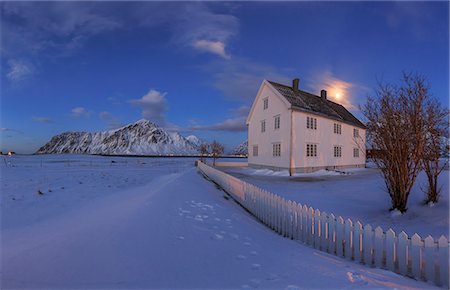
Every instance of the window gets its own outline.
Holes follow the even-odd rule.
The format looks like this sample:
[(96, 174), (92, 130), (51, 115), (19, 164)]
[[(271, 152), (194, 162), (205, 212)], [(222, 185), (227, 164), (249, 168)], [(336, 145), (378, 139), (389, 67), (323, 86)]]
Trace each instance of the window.
[(353, 151), (353, 155), (355, 158), (359, 158), (359, 149), (358, 148), (354, 148)]
[(355, 137), (359, 137), (359, 130), (357, 129), (353, 129), (353, 136)]
[(266, 110), (268, 107), (268, 97), (267, 97), (263, 99), (263, 110)]
[(265, 125), (265, 120), (264, 120), (262, 121), (261, 122), (261, 132), (265, 132), (266, 126), (265, 127), (266, 123)]
[(278, 157), (281, 156), (281, 143), (274, 143), (273, 146), (273, 155), (274, 157)]
[(256, 157), (258, 156), (258, 145), (253, 145), (253, 156)]
[(317, 118), (315, 118), (307, 116), (307, 127), (308, 129), (312, 129), (316, 130), (317, 128)]
[(334, 146), (334, 157), (341, 157), (342, 155), (342, 147), (340, 146)]
[(334, 123), (334, 133), (337, 134), (341, 134), (342, 130), (341, 132), (341, 124)]
[(307, 144), (306, 147), (306, 156), (309, 157), (317, 157), (317, 144)]
[(274, 129), (279, 129), (280, 127), (280, 115), (278, 115), (273, 118), (275, 118), (274, 125)]

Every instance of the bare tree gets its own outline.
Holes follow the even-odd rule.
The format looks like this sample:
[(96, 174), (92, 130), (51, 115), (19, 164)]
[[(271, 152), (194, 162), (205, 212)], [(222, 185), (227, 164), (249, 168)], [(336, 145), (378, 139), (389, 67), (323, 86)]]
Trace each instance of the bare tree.
[(222, 153), (223, 155), (224, 150), (224, 146), (216, 141), (214, 140), (212, 144), (210, 145), (211, 147), (211, 151), (213, 158), (213, 166), (215, 166), (216, 157), (217, 159)]
[(209, 154), (209, 144), (205, 143), (202, 143), (199, 148), (199, 152), (201, 157), (201, 162), (204, 162), (204, 156), (208, 154)]
[(407, 201), (413, 185), (421, 168), (425, 142), (424, 133), (425, 122), (424, 113), (425, 102), (429, 97), (428, 88), (423, 77), (418, 75), (404, 74), (400, 85), (384, 84), (379, 84), (375, 97), (369, 97), (367, 103), (363, 106), (362, 111), (368, 120), (367, 125), (368, 136), (373, 148), (379, 152), (378, 158), (374, 159), (381, 171), (389, 194), (391, 198), (391, 210), (398, 210), (403, 213), (407, 211)]
[(428, 186), (426, 192), (425, 204), (438, 202), (440, 190), (442, 189), (438, 187), (438, 178), (440, 174), (444, 169), (448, 163), (448, 158), (445, 159), (446, 161), (440, 163), (440, 157), (445, 154), (446, 148), (442, 141), (444, 137), (448, 136), (448, 110), (444, 109), (439, 102), (435, 100), (431, 100), (427, 105), (425, 112), (425, 122), (426, 120), (425, 135), (426, 140), (423, 161), (423, 168), (427, 176), (428, 182)]

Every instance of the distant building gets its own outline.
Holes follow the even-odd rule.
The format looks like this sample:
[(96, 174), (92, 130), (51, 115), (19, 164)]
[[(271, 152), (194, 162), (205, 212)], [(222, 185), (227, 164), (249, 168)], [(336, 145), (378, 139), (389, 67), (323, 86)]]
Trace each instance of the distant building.
[(341, 105), (327, 99), (327, 92), (322, 89), (320, 97), (298, 89), (299, 79), (294, 79), (291, 87), (267, 80), (263, 81), (256, 96), (247, 119), (248, 133), (248, 165), (255, 168), (267, 168), (275, 170), (288, 169), (292, 172), (309, 172), (321, 169), (334, 169), (352, 167), (364, 167), (366, 161), (365, 152), (366, 126)]

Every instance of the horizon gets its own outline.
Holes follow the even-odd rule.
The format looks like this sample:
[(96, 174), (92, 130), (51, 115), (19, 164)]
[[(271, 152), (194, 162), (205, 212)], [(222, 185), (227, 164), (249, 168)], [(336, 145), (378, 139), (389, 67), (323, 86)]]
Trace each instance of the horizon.
[(358, 108), (380, 83), (399, 83), (403, 71), (422, 74), (431, 85), (431, 95), (449, 108), (449, 2), (167, 2), (1, 2), (1, 47), (2, 55), (0, 152), (14, 151), (19, 154), (32, 154), (55, 135), (68, 131), (97, 132), (116, 129), (144, 118), (169, 131), (177, 131), (183, 136), (194, 135), (206, 141), (218, 140), (230, 150), (247, 139), (246, 119), (249, 109), (264, 78), (290, 86), (293, 78), (300, 78), (300, 89), (318, 95), (322, 89), (326, 89), (331, 100), (342, 105), (360, 119), (364, 119)]

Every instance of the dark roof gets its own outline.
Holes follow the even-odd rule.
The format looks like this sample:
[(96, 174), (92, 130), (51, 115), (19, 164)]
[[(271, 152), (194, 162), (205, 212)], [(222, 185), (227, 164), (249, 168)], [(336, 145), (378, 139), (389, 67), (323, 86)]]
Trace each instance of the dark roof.
[(365, 129), (365, 125), (360, 121), (344, 107), (341, 105), (331, 101), (301, 90), (295, 92), (292, 87), (280, 84), (272, 81), (268, 81), (292, 106), (293, 109), (327, 117), (328, 118), (353, 125)]

